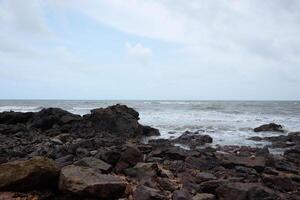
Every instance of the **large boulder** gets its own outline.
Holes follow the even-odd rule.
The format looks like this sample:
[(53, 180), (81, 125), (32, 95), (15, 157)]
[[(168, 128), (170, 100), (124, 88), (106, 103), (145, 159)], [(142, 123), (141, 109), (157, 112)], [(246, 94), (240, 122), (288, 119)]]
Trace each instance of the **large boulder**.
[(15, 112), (11, 111), (9, 112), (4, 112), (0, 113), (0, 124), (12, 124), (23, 123), (27, 123), (33, 115), (33, 113), (31, 112), (24, 113), (22, 112)]
[(70, 165), (62, 168), (60, 176), (59, 185), (60, 190), (65, 193), (70, 193), (81, 196), (87, 196), (104, 199), (114, 199), (119, 198), (124, 196), (127, 184), (127, 183), (116, 176), (111, 175), (101, 174), (95, 170), (90, 168), (87, 168), (79, 166)]
[(125, 169), (131, 167), (132, 167), (138, 163), (143, 161), (143, 155), (139, 149), (132, 145), (128, 145), (124, 148), (126, 149), (122, 152), (121, 153), (120, 158), (115, 168), (115, 169), (117, 172), (121, 172)]
[(175, 143), (177, 143), (185, 145), (191, 148), (197, 148), (195, 147), (203, 145), (207, 143), (212, 143), (213, 141), (213, 139), (208, 135), (200, 135), (198, 132), (194, 133), (187, 131), (186, 131), (179, 137), (172, 141)]
[(283, 127), (281, 125), (273, 123), (268, 123), (270, 124), (265, 124), (258, 127), (254, 128), (254, 132), (263, 132), (267, 131), (278, 132), (284, 132)]
[(35, 157), (31, 159), (24, 161), (17, 161), (5, 163), (0, 165), (0, 190), (4, 190), (23, 191), (35, 189), (41, 189), (45, 188), (50, 189), (55, 189), (57, 185), (58, 181), (59, 174), (59, 170), (56, 165), (55, 162), (47, 158), (41, 157)]

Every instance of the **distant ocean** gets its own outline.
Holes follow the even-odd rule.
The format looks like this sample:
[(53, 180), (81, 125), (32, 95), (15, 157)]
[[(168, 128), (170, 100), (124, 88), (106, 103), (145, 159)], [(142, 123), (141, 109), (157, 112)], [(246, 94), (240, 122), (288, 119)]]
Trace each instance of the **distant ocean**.
[(253, 136), (265, 136), (276, 135), (276, 133), (254, 133), (252, 129), (262, 124), (273, 122), (282, 124), (287, 131), (300, 131), (300, 101), (113, 101), (67, 100), (0, 100), (0, 112), (7, 111), (15, 111), (26, 112), (30, 111), (35, 112), (40, 110), (45, 107), (58, 107), (73, 113), (82, 115), (89, 113), (91, 109), (102, 107), (106, 107), (118, 103), (125, 104), (137, 110), (140, 114), (140, 123), (152, 126), (159, 129), (163, 138), (177, 137), (185, 131), (199, 131), (204, 134), (212, 136), (215, 144), (230, 145), (244, 145), (259, 146), (263, 143), (246, 140), (246, 138)]

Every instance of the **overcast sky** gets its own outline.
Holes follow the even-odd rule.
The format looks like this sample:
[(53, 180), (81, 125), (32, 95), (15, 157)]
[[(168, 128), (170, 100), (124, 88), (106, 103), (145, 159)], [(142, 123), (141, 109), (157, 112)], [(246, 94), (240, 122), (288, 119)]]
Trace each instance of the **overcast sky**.
[(0, 0), (0, 98), (5, 99), (174, 99), (208, 100), (300, 100), (300, 0), (294, 0), (94, 0)]

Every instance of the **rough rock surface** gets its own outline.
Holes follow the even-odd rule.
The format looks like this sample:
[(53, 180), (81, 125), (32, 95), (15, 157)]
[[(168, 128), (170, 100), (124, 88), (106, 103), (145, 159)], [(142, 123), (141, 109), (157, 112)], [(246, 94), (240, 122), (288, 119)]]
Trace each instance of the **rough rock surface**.
[(265, 124), (260, 126), (256, 128), (254, 128), (254, 132), (272, 131), (275, 132), (284, 132), (283, 127), (281, 125), (273, 123), (268, 123), (270, 124)]

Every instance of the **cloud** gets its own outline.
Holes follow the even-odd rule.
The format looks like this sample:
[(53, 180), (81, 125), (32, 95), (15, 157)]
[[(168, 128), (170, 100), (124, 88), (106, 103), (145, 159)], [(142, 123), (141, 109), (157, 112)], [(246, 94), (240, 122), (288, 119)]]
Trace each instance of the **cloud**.
[(138, 60), (136, 61), (145, 62), (149, 60), (152, 55), (152, 50), (149, 48), (144, 47), (143, 45), (139, 43), (133, 44), (129, 43), (131, 42), (126, 42), (125, 44), (126, 56), (130, 58), (131, 59)]

